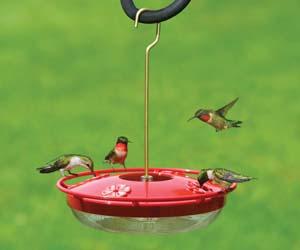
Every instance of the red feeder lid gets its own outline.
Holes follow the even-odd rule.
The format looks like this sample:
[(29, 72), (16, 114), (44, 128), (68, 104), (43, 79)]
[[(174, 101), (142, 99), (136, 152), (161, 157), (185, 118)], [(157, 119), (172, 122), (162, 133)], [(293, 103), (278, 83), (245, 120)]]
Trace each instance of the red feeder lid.
[(156, 168), (150, 169), (149, 173), (154, 179), (149, 182), (141, 181), (144, 174), (144, 168), (130, 168), (132, 169), (118, 170), (113, 169), (96, 171), (96, 177), (71, 185), (66, 183), (69, 179), (75, 179), (82, 176), (91, 175), (87, 172), (81, 173), (77, 176), (68, 176), (60, 179), (57, 183), (57, 187), (63, 192), (67, 194), (67, 201), (69, 206), (74, 209), (88, 213), (103, 215), (125, 217), (167, 217), (191, 215), (205, 213), (217, 210), (223, 207), (225, 203), (226, 194), (236, 188), (236, 184), (225, 190), (219, 186), (209, 182), (205, 183), (202, 189), (200, 188), (197, 180), (191, 177), (193, 175), (197, 176), (199, 171), (170, 168)]

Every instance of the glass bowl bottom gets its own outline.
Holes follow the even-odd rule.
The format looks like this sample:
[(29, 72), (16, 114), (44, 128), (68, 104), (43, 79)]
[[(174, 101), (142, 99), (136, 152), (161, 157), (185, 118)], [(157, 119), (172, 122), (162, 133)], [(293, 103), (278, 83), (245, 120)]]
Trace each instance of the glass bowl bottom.
[(222, 209), (220, 209), (210, 212), (201, 214), (185, 216), (171, 217), (152, 218), (130, 217), (121, 217), (101, 215), (88, 213), (73, 209), (71, 209), (75, 217), (83, 224), (96, 229), (101, 230), (112, 232), (146, 233), (163, 234), (181, 232), (186, 232), (192, 230), (204, 228), (215, 220)]

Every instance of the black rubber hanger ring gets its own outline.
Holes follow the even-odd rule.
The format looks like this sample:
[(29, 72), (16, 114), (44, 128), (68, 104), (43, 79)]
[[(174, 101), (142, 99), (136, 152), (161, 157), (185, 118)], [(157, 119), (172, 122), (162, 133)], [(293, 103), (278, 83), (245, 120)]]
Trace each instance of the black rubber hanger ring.
[[(175, 16), (181, 12), (190, 2), (192, 0), (176, 0), (168, 6), (164, 8), (157, 10), (152, 10), (146, 11), (140, 14), (139, 21), (141, 23), (149, 24), (154, 23), (159, 23), (167, 20)], [(135, 5), (133, 1), (134, 0), (121, 0), (121, 4), (123, 9), (127, 16), (133, 20), (135, 20), (136, 14), (138, 10)]]

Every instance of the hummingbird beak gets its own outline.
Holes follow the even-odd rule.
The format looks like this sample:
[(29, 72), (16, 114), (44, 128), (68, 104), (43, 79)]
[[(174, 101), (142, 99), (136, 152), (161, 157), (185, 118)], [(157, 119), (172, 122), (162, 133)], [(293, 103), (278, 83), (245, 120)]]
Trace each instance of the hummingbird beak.
[(133, 142), (128, 140), (128, 143), (133, 143)]
[(94, 177), (96, 177), (96, 173), (94, 171), (93, 163), (91, 166), (88, 162), (87, 164), (84, 164), (83, 166), (89, 169)]
[(194, 116), (189, 119), (186, 121), (188, 122), (198, 117)]

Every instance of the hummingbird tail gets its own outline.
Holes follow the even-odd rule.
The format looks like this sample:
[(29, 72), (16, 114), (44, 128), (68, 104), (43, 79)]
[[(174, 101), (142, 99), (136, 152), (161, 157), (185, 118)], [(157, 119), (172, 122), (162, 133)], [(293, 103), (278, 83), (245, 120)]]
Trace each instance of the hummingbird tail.
[(48, 166), (44, 166), (36, 169), (41, 173), (50, 173), (56, 171), (60, 169), (57, 165), (46, 165)]
[(230, 121), (231, 127), (240, 128), (240, 126), (242, 123), (242, 121)]

